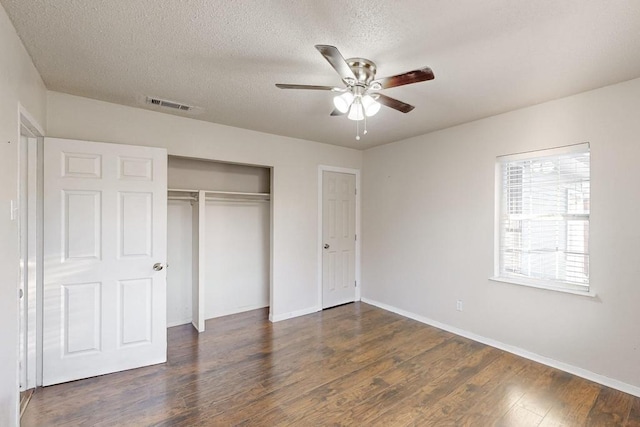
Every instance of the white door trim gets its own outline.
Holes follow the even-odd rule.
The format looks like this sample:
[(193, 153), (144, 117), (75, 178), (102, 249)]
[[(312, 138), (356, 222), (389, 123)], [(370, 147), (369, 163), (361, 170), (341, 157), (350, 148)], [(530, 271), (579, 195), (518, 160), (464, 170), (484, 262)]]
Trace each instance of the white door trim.
[[(27, 137), (27, 153), (26, 164), (21, 164), (19, 168), (26, 168), (28, 179), (26, 191), (27, 201), (27, 212), (19, 212), (28, 229), (26, 263), (28, 282), (24, 304), (24, 333), (23, 338), (27, 345), (25, 354), (26, 362), (22, 369), (26, 374), (26, 390), (41, 385), (39, 365), (41, 361), (41, 343), (37, 337), (39, 330), (37, 325), (41, 318), (40, 305), (36, 298), (40, 298), (42, 284), (41, 277), (41, 239), (37, 232), (40, 226), (38, 217), (38, 188), (40, 181), (36, 153), (44, 135), (44, 130), (37, 121), (22, 104), (18, 103), (18, 135), (23, 135)], [(24, 375), (19, 366), (21, 362), (20, 357), (16, 360), (17, 370), (20, 376)], [(20, 385), (16, 376), (16, 394), (19, 396), (20, 390)], [(19, 400), (18, 396), (15, 410), (19, 420)], [(22, 322), (19, 317), (18, 325)], [(19, 310), (18, 316), (22, 316)]]
[(360, 200), (361, 196), (360, 181), (360, 169), (345, 168), (325, 165), (318, 165), (318, 212), (317, 263), (317, 300), (316, 311), (322, 311), (322, 297), (323, 293), (322, 284), (322, 257), (323, 253), (322, 249), (323, 239), (322, 229), (323, 223), (323, 174), (325, 171), (342, 173), (355, 175), (356, 183), (356, 195), (355, 228), (356, 232), (355, 257), (355, 274), (357, 286), (356, 285), (355, 300), (359, 301), (361, 297), (361, 211), (360, 213), (361, 205)]
[(44, 137), (44, 130), (31, 114), (19, 102), (18, 107), (18, 111), (20, 119), (20, 126), (24, 126), (32, 134), (26, 136), (33, 137)]

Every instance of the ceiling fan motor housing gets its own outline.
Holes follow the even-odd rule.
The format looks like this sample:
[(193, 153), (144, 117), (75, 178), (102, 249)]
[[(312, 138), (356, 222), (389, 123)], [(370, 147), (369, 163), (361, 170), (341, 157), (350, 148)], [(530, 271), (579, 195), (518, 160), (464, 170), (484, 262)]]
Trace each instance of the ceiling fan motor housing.
[(352, 83), (345, 81), (349, 86), (353, 86), (358, 85), (366, 87), (375, 77), (377, 69), (375, 63), (367, 59), (361, 58), (350, 58), (346, 60), (346, 61), (350, 68), (353, 72), (357, 79), (357, 81)]

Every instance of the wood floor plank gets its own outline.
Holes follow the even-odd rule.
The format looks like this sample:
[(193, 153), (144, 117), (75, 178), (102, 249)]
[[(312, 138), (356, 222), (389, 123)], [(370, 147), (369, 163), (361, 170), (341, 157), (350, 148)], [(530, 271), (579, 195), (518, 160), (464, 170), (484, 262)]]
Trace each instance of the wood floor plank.
[(640, 427), (640, 399), (631, 397), (632, 399), (630, 410), (628, 415), (626, 419), (625, 425), (631, 427)]
[(532, 412), (521, 406), (514, 406), (503, 416), (494, 423), (495, 427), (538, 427), (544, 418), (538, 414)]
[(423, 381), (414, 385), (406, 382), (401, 385), (402, 389), (394, 396), (388, 399), (380, 406), (383, 410), (376, 414), (368, 413), (363, 418), (364, 422), (373, 425), (394, 425), (401, 426), (413, 424), (418, 421), (423, 407), (429, 406), (431, 401), (440, 402), (456, 389), (467, 382), (475, 375), (494, 361), (499, 356), (500, 351), (493, 348), (472, 343), (469, 354), (460, 354), (452, 362), (447, 370), (441, 375), (430, 378), (426, 377)]
[[(286, 383), (275, 386), (271, 384), (268, 403), (282, 405), (306, 392), (333, 380), (350, 374), (360, 368), (362, 363), (353, 359), (366, 360), (377, 360), (392, 351), (388, 343), (394, 343), (401, 348), (408, 343), (401, 339), (396, 330), (381, 335), (379, 340), (368, 340), (351, 350), (345, 358), (345, 352), (332, 353), (317, 360), (311, 361), (312, 367), (308, 363), (293, 372), (291, 376), (286, 378)], [(246, 405), (256, 399), (242, 398), (238, 403), (243, 404), (242, 411), (230, 417), (227, 413), (211, 420), (222, 425), (237, 423), (248, 418), (253, 418), (264, 412), (264, 402), (259, 401)], [(432, 342), (423, 339), (423, 350), (443, 340), (443, 337)], [(413, 334), (406, 335), (406, 340), (415, 339)], [(390, 340), (389, 336), (394, 336), (395, 340)], [(409, 324), (402, 327), (408, 328)]]
[[(458, 415), (456, 421), (456, 425), (469, 427), (499, 424), (499, 420), (509, 412), (513, 410), (516, 405), (523, 397), (528, 390), (535, 387), (536, 382), (539, 382), (538, 388), (544, 384), (541, 380), (549, 369), (541, 364), (530, 361), (525, 361), (515, 356), (523, 368), (517, 374), (507, 378), (503, 378), (499, 375), (495, 379), (497, 386), (491, 390), (483, 387), (484, 395), (478, 397), (473, 399), (474, 403), (469, 409)], [(543, 416), (539, 416), (540, 421)]]
[(21, 420), (22, 426), (201, 426), (222, 425), (272, 426), (375, 425), (394, 426), (417, 425), (438, 426), (617, 425), (640, 426), (640, 399), (362, 303), (356, 303), (273, 324), (268, 321), (268, 311), (264, 309), (208, 320), (205, 333), (197, 334), (189, 324), (168, 329), (168, 363), (38, 389), (34, 392)]
[[(266, 370), (262, 366), (258, 371), (258, 375), (268, 373), (268, 377), (256, 380), (255, 376), (248, 375), (246, 370), (239, 370), (229, 376), (233, 387), (227, 387), (228, 396), (219, 396), (207, 406), (209, 413), (214, 414), (219, 413), (239, 405), (245, 406), (243, 413), (250, 414), (246, 404), (263, 395), (296, 384), (298, 388), (308, 386), (308, 382), (319, 381), (326, 382), (330, 376), (340, 376), (344, 374), (344, 369), (340, 365), (347, 365), (346, 369), (347, 373), (353, 363), (350, 358), (372, 351), (380, 351), (381, 347), (372, 340), (361, 340), (361, 344), (354, 347), (349, 354), (349, 359), (345, 359), (344, 354), (340, 352), (336, 353), (341, 344), (346, 351), (345, 340), (339, 337), (334, 343), (329, 335), (318, 345), (307, 345), (305, 350), (298, 350), (294, 353), (273, 352), (267, 361), (270, 369)], [(375, 334), (381, 339), (397, 333), (397, 331), (377, 328), (382, 335)], [(239, 394), (234, 391), (249, 378), (251, 382), (244, 387)], [(401, 331), (404, 326), (399, 324), (395, 327)], [(220, 382), (216, 381), (214, 387), (220, 387)], [(245, 377), (236, 379), (236, 374)], [(188, 399), (194, 396), (184, 396)], [(372, 331), (376, 329), (371, 325)]]
[(577, 377), (572, 377), (570, 381), (560, 390), (554, 394), (555, 403), (545, 416), (539, 426), (555, 425), (559, 424), (564, 425), (586, 425), (588, 416), (602, 387), (596, 384)]
[[(447, 396), (440, 400), (439, 404), (435, 406), (424, 405), (418, 406), (412, 415), (412, 423), (419, 422), (429, 425), (441, 425), (445, 424), (458, 414), (467, 413), (483, 396), (490, 395), (502, 383), (507, 382), (513, 377), (520, 374), (527, 365), (522, 363), (522, 359), (503, 351), (497, 358), (467, 381), (455, 389)], [(497, 411), (499, 402), (494, 402), (493, 411)]]
[(288, 422), (304, 424), (320, 424), (330, 418), (345, 418), (344, 411), (357, 405), (386, 390), (390, 387), (401, 382), (426, 363), (432, 362), (446, 356), (457, 343), (447, 340), (408, 359), (404, 359), (398, 355), (394, 355), (393, 361), (386, 366), (377, 364), (369, 365), (349, 375), (319, 387), (297, 398), (288, 404), (286, 410)]
[(589, 426), (622, 426), (626, 420), (631, 408), (633, 398), (629, 395), (607, 387), (602, 387), (595, 402), (588, 415), (586, 424)]
[(572, 375), (555, 369), (539, 365), (542, 369), (538, 377), (518, 385), (518, 390), (522, 392), (522, 395), (515, 405), (544, 418), (557, 402), (557, 393), (565, 389), (572, 378)]

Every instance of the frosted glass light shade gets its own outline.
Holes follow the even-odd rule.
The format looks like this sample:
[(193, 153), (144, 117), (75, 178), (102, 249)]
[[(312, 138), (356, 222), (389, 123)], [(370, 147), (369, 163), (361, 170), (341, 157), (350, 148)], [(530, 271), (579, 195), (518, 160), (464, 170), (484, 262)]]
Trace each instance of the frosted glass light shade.
[(354, 95), (350, 92), (346, 92), (338, 96), (334, 97), (333, 102), (336, 109), (342, 113), (347, 113), (354, 99)]
[(364, 110), (362, 104), (359, 102), (354, 102), (351, 106), (349, 110), (348, 116), (348, 119), (356, 121), (363, 120), (364, 118)]
[(369, 117), (375, 115), (380, 109), (380, 104), (373, 99), (370, 95), (366, 95), (362, 97), (362, 105), (364, 109), (364, 111), (367, 117)]

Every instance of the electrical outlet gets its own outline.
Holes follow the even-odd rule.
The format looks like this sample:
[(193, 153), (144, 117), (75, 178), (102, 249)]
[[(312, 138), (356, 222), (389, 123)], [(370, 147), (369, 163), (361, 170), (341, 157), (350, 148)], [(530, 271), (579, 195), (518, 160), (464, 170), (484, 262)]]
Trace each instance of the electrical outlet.
[(463, 301), (461, 300), (457, 300), (456, 305), (456, 310), (459, 311), (463, 311)]

